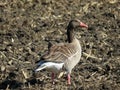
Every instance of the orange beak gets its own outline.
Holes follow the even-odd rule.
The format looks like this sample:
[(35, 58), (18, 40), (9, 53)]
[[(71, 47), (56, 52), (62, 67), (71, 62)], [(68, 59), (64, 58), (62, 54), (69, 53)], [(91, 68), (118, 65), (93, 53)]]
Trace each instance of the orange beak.
[(88, 25), (87, 25), (82, 22), (80, 22), (80, 26), (83, 27), (88, 28)]

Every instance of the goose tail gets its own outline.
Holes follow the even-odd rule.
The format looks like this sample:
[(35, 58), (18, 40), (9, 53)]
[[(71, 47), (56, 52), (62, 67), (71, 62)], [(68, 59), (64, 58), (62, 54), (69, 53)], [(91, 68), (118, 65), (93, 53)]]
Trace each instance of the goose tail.
[(45, 61), (41, 61), (37, 63), (37, 67), (34, 71), (36, 72), (44, 69), (48, 67), (45, 65)]

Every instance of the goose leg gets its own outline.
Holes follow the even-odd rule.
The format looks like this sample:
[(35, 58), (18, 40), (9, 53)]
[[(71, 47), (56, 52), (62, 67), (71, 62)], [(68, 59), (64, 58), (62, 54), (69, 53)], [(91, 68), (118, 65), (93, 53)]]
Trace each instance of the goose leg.
[(72, 84), (71, 83), (71, 78), (69, 73), (67, 76), (68, 81), (68, 85)]
[(52, 77), (52, 84), (55, 84), (54, 79), (55, 75), (52, 71), (51, 79)]

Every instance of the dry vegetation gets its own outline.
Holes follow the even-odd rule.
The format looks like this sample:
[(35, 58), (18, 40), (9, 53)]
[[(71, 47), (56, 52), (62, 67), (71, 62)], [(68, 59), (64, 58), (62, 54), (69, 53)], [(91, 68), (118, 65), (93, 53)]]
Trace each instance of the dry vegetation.
[[(120, 1), (118, 0), (0, 0), (0, 89), (13, 90), (54, 90), (111, 90), (120, 90)], [(66, 79), (65, 75), (59, 79), (56, 78), (56, 84), (54, 85), (51, 84), (50, 73), (46, 71), (42, 71), (34, 75), (32, 71), (34, 67), (36, 61), (38, 61), (41, 55), (47, 50), (47, 46), (49, 42), (55, 43), (64, 42), (66, 41), (66, 33), (65, 35), (66, 30), (65, 29), (69, 21), (74, 18), (78, 18), (89, 25), (88, 31), (86, 30), (77, 30), (77, 34), (78, 38), (81, 42), (83, 51), (82, 57), (80, 62), (74, 69), (72, 73), (72, 83), (70, 87), (66, 83)]]

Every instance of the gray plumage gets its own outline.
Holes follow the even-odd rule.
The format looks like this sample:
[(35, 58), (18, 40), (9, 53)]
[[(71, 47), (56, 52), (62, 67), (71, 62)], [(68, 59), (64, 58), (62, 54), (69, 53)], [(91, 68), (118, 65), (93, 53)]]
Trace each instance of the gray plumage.
[(49, 48), (47, 53), (41, 57), (41, 59), (37, 65), (37, 67), (35, 71), (38, 71), (46, 68), (47, 69), (55, 73), (56, 73), (63, 69), (66, 70), (67, 73), (70, 74), (71, 74), (72, 69), (74, 68), (76, 64), (80, 61), (81, 55), (81, 46), (78, 39), (75, 37), (74, 33), (74, 29), (76, 29), (76, 27), (87, 27), (85, 28), (89, 27), (80, 21), (78, 20), (71, 20), (69, 24), (68, 25), (67, 30), (68, 42), (66, 43), (62, 43), (54, 45), (53, 45)]

